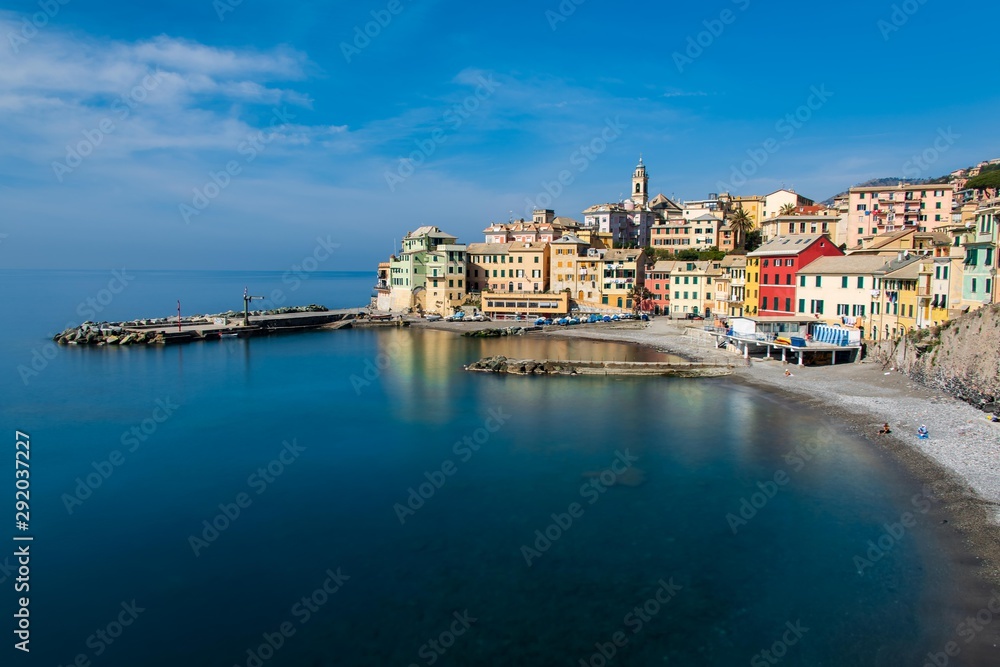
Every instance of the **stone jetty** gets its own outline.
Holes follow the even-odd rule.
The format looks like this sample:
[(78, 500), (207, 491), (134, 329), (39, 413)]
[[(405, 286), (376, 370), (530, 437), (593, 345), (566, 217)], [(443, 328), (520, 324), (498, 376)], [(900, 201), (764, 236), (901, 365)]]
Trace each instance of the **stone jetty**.
[(703, 377), (723, 376), (732, 374), (734, 369), (732, 365), (725, 364), (694, 362), (637, 362), (550, 360), (513, 360), (501, 355), (482, 359), (466, 367), (467, 371), (520, 375), (566, 375), (570, 376), (587, 375)]

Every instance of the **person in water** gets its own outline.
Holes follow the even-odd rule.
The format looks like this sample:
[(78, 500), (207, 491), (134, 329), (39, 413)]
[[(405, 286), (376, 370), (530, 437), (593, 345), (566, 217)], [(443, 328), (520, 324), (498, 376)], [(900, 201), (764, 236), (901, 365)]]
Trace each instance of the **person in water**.
[(890, 428), (888, 423), (884, 423), (883, 427), (882, 428), (879, 432), (879, 434), (890, 434), (891, 432)]
[(921, 425), (917, 430), (917, 434), (918, 438), (925, 439), (929, 438), (929, 433), (925, 425)]

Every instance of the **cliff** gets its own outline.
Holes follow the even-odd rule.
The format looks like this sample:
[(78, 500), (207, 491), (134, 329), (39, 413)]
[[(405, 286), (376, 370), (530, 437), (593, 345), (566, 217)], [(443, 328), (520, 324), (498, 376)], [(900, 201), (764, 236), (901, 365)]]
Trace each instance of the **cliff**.
[(940, 390), (989, 412), (1000, 411), (997, 402), (1000, 398), (1000, 305), (987, 306), (937, 327), (911, 333), (898, 342), (877, 344), (872, 351), (872, 358), (900, 369), (914, 380), (931, 388)]

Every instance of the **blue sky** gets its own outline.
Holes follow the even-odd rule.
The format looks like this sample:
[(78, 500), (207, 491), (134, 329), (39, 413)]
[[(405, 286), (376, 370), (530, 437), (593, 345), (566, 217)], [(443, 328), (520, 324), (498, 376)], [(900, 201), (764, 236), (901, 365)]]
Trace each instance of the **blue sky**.
[(438, 0), (387, 0), (333, 3), (208, 0), (147, 3), (39, 0), (3, 4), (0, 21), (0, 267), (17, 268), (285, 269), (313, 254), (319, 238), (341, 245), (322, 270), (370, 270), (410, 228), (432, 223), (473, 243), (490, 222), (523, 216), (534, 202), (580, 220), (583, 208), (627, 195), (631, 171), (642, 152), (651, 177), (651, 191), (691, 200), (726, 188), (737, 194), (765, 194), (785, 185), (818, 200), (875, 176), (936, 176), (1000, 154), (996, 123), (1000, 94), (987, 72), (969, 66), (992, 51), (998, 6), (919, 2), (766, 3), (756, 0), (624, 5), (594, 0), (479, 4)]

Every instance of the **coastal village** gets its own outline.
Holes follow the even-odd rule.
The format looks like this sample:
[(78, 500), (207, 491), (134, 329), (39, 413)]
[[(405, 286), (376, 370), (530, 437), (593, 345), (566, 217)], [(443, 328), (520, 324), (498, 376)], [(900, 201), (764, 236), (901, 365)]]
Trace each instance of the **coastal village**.
[(641, 157), (631, 176), (630, 199), (593, 205), (582, 212), (582, 220), (559, 216), (552, 210), (535, 210), (532, 218), (486, 225), (482, 242), (465, 243), (435, 226), (422, 226), (407, 234), (398, 252), (380, 264), (371, 306), (381, 312), (445, 317), (470, 311), (498, 321), (641, 315), (666, 316), (676, 319), (702, 319), (729, 335), (737, 321), (750, 339), (790, 343), (800, 336), (838, 346), (897, 339), (908, 333), (937, 326), (997, 301), (999, 197), (997, 187), (976, 187), (976, 177), (1000, 169), (1000, 158), (955, 172), (941, 183), (856, 186), (824, 205), (787, 188), (756, 197), (713, 192), (706, 199), (676, 202), (661, 194), (650, 197), (648, 170)]

